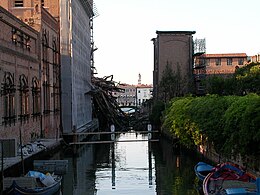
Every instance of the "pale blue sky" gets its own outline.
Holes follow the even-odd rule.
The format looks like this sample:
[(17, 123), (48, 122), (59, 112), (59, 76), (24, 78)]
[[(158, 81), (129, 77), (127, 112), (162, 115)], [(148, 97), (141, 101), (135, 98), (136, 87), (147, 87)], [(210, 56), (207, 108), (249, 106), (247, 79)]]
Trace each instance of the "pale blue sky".
[(124, 83), (133, 84), (137, 84), (139, 72), (142, 75), (142, 84), (152, 84), (153, 58), (153, 45), (151, 39), (156, 37), (156, 30), (164, 31), (162, 30), (170, 31), (181, 30), (196, 31), (194, 38), (206, 38), (206, 49), (207, 53), (247, 53), (247, 55), (254, 55), (260, 52), (260, 0), (167, 0), (95, 0), (99, 16), (94, 19), (94, 38), (95, 44), (98, 49), (95, 53), (95, 66), (99, 77), (114, 75), (114, 81)]

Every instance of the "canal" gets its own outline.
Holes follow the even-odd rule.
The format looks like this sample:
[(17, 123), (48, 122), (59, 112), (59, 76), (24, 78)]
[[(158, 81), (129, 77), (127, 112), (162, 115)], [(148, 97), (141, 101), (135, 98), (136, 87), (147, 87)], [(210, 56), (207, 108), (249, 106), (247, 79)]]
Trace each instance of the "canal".
[(201, 159), (197, 153), (189, 151), (183, 148), (178, 147), (168, 140), (160, 138), (159, 142), (140, 141), (147, 139), (147, 135), (135, 133), (125, 133), (116, 138), (118, 141), (129, 140), (136, 140), (136, 142), (117, 142), (110, 144), (100, 144), (84, 145), (78, 148), (76, 153), (73, 153), (73, 149), (69, 147), (61, 151), (53, 156), (54, 159), (63, 159), (68, 160), (69, 164), (67, 173), (63, 177), (61, 192), (60, 194), (67, 195), (156, 195), (199, 195), (197, 188), (197, 180), (193, 170), (194, 165)]

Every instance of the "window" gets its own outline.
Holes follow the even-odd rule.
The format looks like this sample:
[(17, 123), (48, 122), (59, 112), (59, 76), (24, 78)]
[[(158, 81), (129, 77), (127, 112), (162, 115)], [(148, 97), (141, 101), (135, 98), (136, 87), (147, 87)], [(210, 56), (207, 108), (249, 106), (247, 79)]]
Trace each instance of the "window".
[(206, 59), (206, 61), (205, 65), (208, 66), (210, 65), (210, 59)]
[(28, 81), (25, 75), (21, 75), (19, 79), (19, 83), (20, 99), (20, 120), (25, 120), (29, 118), (29, 92)]
[(15, 76), (8, 72), (5, 72), (4, 78), (1, 89), (1, 94), (3, 98), (4, 109), (3, 122), (4, 125), (15, 123), (16, 118), (15, 109), (15, 94), (14, 77)]
[(17, 44), (17, 31), (14, 27), (12, 30), (12, 42), (15, 44)]
[(32, 107), (33, 105), (32, 110), (32, 114), (35, 118), (35, 116), (39, 116), (40, 114), (40, 91), (39, 82), (37, 78), (35, 76), (32, 80)]
[(232, 58), (227, 58), (227, 65), (232, 65)]
[(23, 0), (15, 0), (14, 6), (17, 7), (23, 7)]
[(53, 63), (53, 94), (54, 112), (56, 112), (60, 110), (60, 86), (59, 82), (60, 74), (59, 67), (60, 69), (59, 62), (59, 55), (57, 47), (56, 39), (54, 37), (53, 40), (52, 47)]
[(30, 42), (30, 37), (28, 35), (24, 35), (25, 45), (25, 47), (29, 52), (31, 47), (30, 43), (31, 41)]
[(50, 68), (48, 51), (49, 45), (49, 41), (47, 36), (47, 32), (44, 28), (42, 38), (42, 50), (43, 74), (43, 93), (44, 99), (43, 97), (44, 113), (46, 114), (50, 113)]
[(215, 61), (216, 66), (220, 66), (221, 64), (221, 58), (217, 58)]
[(41, 0), (41, 4), (43, 8), (44, 6), (44, 0)]
[(238, 65), (243, 65), (244, 63), (244, 59), (240, 59), (242, 58), (238, 59)]

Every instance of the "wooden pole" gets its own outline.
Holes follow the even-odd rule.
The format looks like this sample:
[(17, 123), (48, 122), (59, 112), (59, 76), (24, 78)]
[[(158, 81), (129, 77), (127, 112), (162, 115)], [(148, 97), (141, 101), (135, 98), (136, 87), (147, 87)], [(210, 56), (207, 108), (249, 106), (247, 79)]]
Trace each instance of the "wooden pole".
[(3, 195), (4, 186), (3, 181), (4, 183), (4, 156), (3, 151), (4, 153), (3, 146), (3, 141), (1, 141), (1, 181), (2, 179), (1, 186), (1, 195)]
[(24, 176), (24, 162), (23, 153), (22, 146), (23, 148), (22, 143), (22, 138), (21, 127), (19, 127), (20, 139), (20, 144), (21, 150), (20, 148), (21, 153), (21, 157), (22, 169), (22, 176)]

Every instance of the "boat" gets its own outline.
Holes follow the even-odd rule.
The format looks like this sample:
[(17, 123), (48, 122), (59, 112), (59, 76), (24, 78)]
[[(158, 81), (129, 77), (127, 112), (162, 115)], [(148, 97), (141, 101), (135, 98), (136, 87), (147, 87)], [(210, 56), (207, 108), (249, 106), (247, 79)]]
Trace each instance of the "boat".
[(217, 165), (212, 172), (207, 175), (203, 182), (203, 193), (206, 195), (249, 195), (247, 194), (254, 195), (260, 195), (260, 178), (258, 178), (237, 165), (229, 162), (228, 162)]
[(60, 188), (61, 184), (62, 177), (58, 175), (48, 174), (50, 173), (44, 174), (43, 173), (36, 171), (29, 171), (25, 176), (19, 177), (8, 177), (4, 178), (4, 194), (9, 195), (35, 195), (39, 194), (44, 195), (52, 195), (58, 192)]
[(194, 170), (197, 177), (198, 177), (199, 181), (203, 182), (203, 181), (207, 175), (213, 171), (214, 167), (214, 166), (211, 165), (204, 162), (199, 162), (194, 166)]

